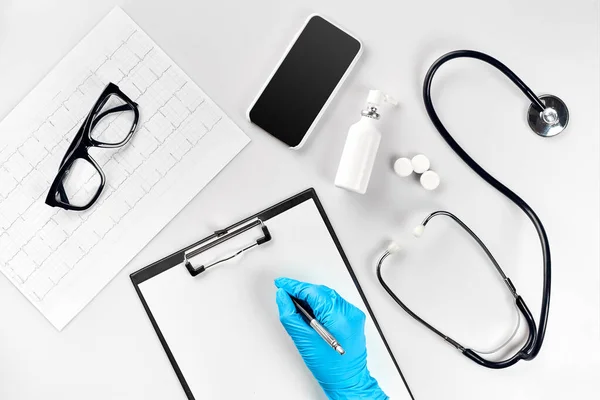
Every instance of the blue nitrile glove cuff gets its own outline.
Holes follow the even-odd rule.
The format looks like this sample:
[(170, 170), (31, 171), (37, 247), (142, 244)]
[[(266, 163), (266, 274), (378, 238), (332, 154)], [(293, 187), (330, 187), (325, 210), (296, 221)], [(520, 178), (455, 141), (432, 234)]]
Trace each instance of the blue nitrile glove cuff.
[[(345, 300), (336, 292), (328, 287), (301, 282), (287, 278), (279, 278), (274, 282), (278, 288), (276, 296), (281, 322), (295, 344), (305, 363), (330, 400), (342, 400), (367, 399), (383, 400), (388, 398), (368, 371), (367, 362), (366, 340), (364, 334), (365, 314), (359, 309)], [(306, 302), (311, 307), (316, 319), (339, 341), (346, 353), (342, 356), (333, 349), (302, 319), (289, 295)]]

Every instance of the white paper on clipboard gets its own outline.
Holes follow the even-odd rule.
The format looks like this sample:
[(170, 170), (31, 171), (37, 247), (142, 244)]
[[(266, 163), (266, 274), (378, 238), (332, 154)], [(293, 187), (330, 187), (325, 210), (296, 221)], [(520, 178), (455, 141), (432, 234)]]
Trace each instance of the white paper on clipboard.
[[(273, 238), (271, 242), (246, 252), (241, 258), (218, 266), (196, 277), (192, 277), (183, 264), (169, 269), (139, 284), (139, 289), (194, 397), (216, 399), (249, 398), (326, 399), (324, 394), (302, 360), (293, 343), (279, 321), (273, 280), (281, 276), (326, 285), (338, 291), (343, 297), (363, 310), (367, 316), (365, 328), (369, 369), (384, 391), (395, 400), (407, 400), (411, 397), (366, 308), (313, 198), (271, 218), (265, 222)], [(239, 243), (243, 243), (257, 234), (255, 230), (235, 239)]]

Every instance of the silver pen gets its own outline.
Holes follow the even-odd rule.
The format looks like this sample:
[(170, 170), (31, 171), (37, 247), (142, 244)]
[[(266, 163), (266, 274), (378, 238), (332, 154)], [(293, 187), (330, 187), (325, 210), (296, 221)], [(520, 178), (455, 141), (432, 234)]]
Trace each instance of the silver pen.
[(290, 296), (293, 302), (298, 310), (302, 316), (313, 329), (318, 333), (320, 337), (332, 347), (335, 351), (341, 355), (345, 355), (345, 351), (340, 344), (331, 333), (324, 328), (315, 318), (311, 311), (308, 310), (300, 304), (300, 301), (292, 296)]

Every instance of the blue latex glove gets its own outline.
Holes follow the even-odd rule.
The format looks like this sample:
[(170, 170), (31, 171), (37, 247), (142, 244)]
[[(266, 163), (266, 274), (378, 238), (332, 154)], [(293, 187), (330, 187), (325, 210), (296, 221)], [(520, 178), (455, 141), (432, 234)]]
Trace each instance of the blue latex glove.
[[(277, 288), (276, 299), (282, 324), (293, 340), (305, 363), (323, 389), (328, 398), (334, 400), (367, 399), (382, 400), (388, 398), (368, 371), (367, 364), (366, 342), (364, 333), (365, 313), (346, 301), (335, 291), (325, 286), (315, 285), (286, 278), (279, 278), (274, 281)], [(306, 302), (312, 309), (316, 318), (338, 341), (347, 353), (341, 356), (333, 349), (302, 319), (289, 295)]]

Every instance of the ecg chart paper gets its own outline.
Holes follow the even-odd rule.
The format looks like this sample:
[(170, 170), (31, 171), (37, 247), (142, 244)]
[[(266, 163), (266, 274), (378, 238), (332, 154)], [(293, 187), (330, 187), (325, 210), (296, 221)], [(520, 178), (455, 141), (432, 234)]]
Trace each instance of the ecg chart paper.
[[(0, 270), (58, 330), (63, 329), (145, 245), (249, 143), (249, 139), (208, 97), (120, 8), (115, 8), (84, 38), (0, 124)], [(139, 106), (140, 117), (138, 127), (129, 143), (118, 149), (90, 148), (90, 154), (106, 174), (106, 185), (98, 201), (87, 211), (68, 211), (47, 206), (44, 201), (64, 154), (90, 109), (109, 82), (114, 83)]]

